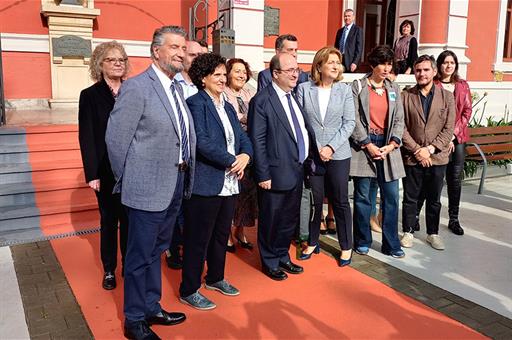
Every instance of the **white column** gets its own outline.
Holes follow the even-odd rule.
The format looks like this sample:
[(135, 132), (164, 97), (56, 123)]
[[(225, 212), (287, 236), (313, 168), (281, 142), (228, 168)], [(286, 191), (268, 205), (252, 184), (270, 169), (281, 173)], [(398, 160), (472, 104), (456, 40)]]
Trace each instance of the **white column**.
[(225, 0), (219, 2), (219, 14), (225, 13), (229, 19), (224, 26), (235, 30), (235, 56), (242, 58), (250, 64), (251, 68), (255, 71), (259, 71), (264, 69), (264, 47), (264, 0)]

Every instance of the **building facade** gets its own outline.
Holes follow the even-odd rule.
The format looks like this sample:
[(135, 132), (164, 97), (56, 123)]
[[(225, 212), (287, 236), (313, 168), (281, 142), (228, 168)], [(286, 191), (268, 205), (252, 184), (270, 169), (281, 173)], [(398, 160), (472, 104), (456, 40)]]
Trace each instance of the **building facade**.
[[(150, 39), (155, 28), (163, 25), (174, 24), (190, 28), (190, 10), (196, 5), (197, 26), (214, 21), (222, 15), (222, 26), (235, 30), (235, 55), (248, 60), (254, 70), (262, 70), (274, 53), (275, 35), (266, 35), (269, 31), (294, 34), (298, 37), (300, 50), (298, 61), (303, 69), (308, 69), (316, 51), (326, 45), (333, 45), (336, 32), (341, 26), (344, 9), (351, 8), (356, 12), (356, 24), (364, 28), (364, 56), (377, 44), (392, 44), (399, 35), (398, 28), (401, 21), (408, 19), (415, 23), (420, 54), (438, 55), (444, 49), (452, 49), (459, 56), (461, 76), (469, 80), (472, 90), (480, 96), (487, 95), (486, 115), (503, 116), (506, 105), (512, 105), (512, 38), (510, 34), (512, 0), (207, 0), (119, 0), (113, 1), (91, 0), (5, 0), (0, 3), (0, 26), (5, 98), (12, 107), (38, 106), (48, 104), (53, 107), (76, 107), (79, 90), (91, 83), (86, 71), (88, 63), (87, 52), (76, 56), (59, 56), (58, 37), (77, 36), (79, 41), (89, 41), (93, 48), (100, 42), (116, 39), (125, 45), (132, 67), (132, 75), (139, 73), (150, 64), (149, 53)], [(405, 84), (415, 82), (412, 76), (400, 76), (399, 81)], [(274, 22), (268, 22), (269, 10), (274, 9)]]

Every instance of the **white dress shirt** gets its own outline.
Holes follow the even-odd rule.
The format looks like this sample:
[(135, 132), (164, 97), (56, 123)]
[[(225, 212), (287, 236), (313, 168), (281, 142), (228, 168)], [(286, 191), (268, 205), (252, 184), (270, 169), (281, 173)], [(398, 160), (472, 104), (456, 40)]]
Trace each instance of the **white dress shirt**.
[[(171, 87), (172, 80), (157, 67), (153, 63), (152, 65), (153, 69), (157, 75), (164, 89), (169, 101), (173, 111), (176, 121), (176, 126), (178, 130), (178, 135), (180, 139), (180, 144), (179, 163), (183, 163), (182, 155), (181, 126), (180, 128), (179, 118), (174, 98), (172, 94)], [(178, 100), (186, 127), (188, 139), (189, 155), (190, 155), (190, 132), (187, 110), (184, 105), (186, 105), (182, 100), (182, 99), (178, 94), (177, 96)], [(177, 94), (179, 90), (176, 88)]]
[(325, 117), (327, 110), (330, 97), (332, 87), (326, 88), (317, 87), (318, 93), (318, 100), (321, 119), (322, 123), (325, 119)]
[[(235, 138), (234, 131), (228, 116), (225, 110), (225, 102), (224, 93), (220, 97), (220, 102), (218, 105), (216, 102), (210, 95), (206, 90), (215, 107), (223, 126), (226, 142), (227, 152), (235, 156)], [(232, 173), (226, 168), (224, 182), (221, 192), (217, 196), (231, 196), (239, 193), (239, 188), (237, 175)]]
[(305, 126), (304, 118), (302, 112), (295, 99), (291, 91), (287, 93), (283, 90), (272, 80), (272, 85), (274, 89), (277, 93), (285, 112), (289, 122), (291, 130), (294, 136), (296, 143), (297, 141), (297, 137), (295, 131), (288, 100), (286, 96), (288, 94), (290, 94), (292, 105), (297, 117), (301, 131), (303, 136), (305, 147), (305, 157), (308, 158), (309, 148), (309, 138), (308, 133)]
[(198, 92), (198, 90), (196, 86), (191, 82), (192, 83), (187, 83), (187, 82), (184, 78), (182, 72), (178, 73), (177, 73), (174, 79), (179, 82), (183, 90), (184, 98), (187, 99)]

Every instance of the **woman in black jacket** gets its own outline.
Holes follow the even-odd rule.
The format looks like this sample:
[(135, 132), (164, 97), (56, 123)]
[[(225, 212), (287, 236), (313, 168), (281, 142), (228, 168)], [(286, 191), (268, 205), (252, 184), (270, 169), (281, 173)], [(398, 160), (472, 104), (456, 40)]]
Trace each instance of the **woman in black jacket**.
[(128, 224), (126, 214), (121, 204), (120, 194), (112, 194), (115, 182), (108, 157), (105, 141), (105, 135), (109, 116), (114, 106), (119, 89), (129, 70), (128, 58), (123, 46), (115, 41), (101, 43), (95, 49), (91, 57), (89, 70), (91, 78), (96, 83), (81, 92), (79, 102), (79, 140), (86, 182), (95, 192), (97, 198), (101, 220), (100, 243), (101, 259), (104, 269), (104, 273), (102, 285), (104, 289), (109, 290), (116, 288), (115, 270), (117, 263), (117, 233), (119, 224), (120, 236), (120, 245), (123, 265), (126, 251), (127, 231)]

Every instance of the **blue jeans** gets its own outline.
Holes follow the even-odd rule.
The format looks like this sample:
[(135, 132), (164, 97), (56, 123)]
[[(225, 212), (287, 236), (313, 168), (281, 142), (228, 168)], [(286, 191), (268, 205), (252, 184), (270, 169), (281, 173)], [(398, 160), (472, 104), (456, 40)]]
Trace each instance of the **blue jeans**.
[[(365, 177), (353, 177), (354, 183), (354, 213), (353, 217), (354, 235), (354, 246), (357, 247), (363, 246), (370, 247), (372, 242), (372, 236), (369, 223), (372, 209), (371, 189), (371, 184), (372, 180), (376, 180), (381, 194), (382, 218), (382, 246), (381, 251), (385, 254), (396, 251), (401, 250), (398, 234), (399, 181), (397, 180), (386, 182), (384, 175), (384, 166), (383, 161), (374, 161), (377, 172), (377, 178)], [(371, 142), (379, 147), (383, 146), (385, 142), (384, 136), (370, 135)]]
[(376, 178), (372, 178), (370, 184), (370, 192), (371, 212), (371, 216), (376, 216), (378, 215), (377, 208), (377, 203), (376, 201), (377, 199), (378, 183)]

